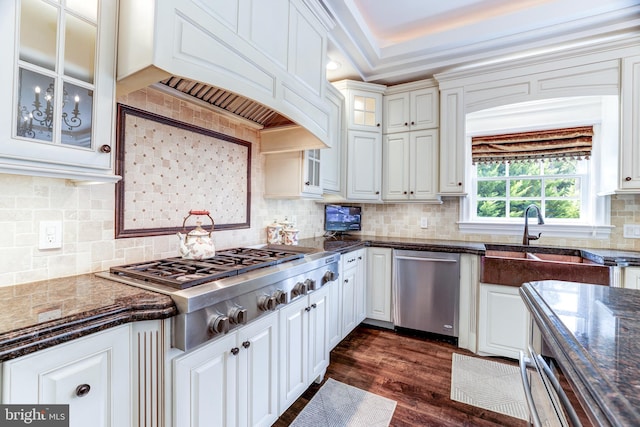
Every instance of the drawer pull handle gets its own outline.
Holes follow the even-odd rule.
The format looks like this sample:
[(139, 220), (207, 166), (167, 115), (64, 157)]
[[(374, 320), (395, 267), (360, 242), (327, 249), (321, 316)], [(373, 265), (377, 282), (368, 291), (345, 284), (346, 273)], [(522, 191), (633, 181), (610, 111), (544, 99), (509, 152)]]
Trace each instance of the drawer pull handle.
[(75, 393), (77, 397), (83, 397), (87, 395), (90, 391), (91, 387), (89, 384), (81, 384), (76, 387)]

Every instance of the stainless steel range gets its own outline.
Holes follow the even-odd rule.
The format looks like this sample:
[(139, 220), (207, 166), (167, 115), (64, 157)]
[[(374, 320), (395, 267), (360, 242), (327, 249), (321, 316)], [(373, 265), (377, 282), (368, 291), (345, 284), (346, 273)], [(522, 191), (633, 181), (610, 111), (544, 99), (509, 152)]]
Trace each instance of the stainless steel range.
[(179, 314), (173, 319), (173, 346), (185, 351), (252, 321), (265, 314), (332, 281), (337, 279), (339, 254), (331, 252), (316, 252), (311, 248), (270, 246), (263, 248), (240, 248), (218, 251), (214, 258), (200, 261), (172, 258), (115, 267), (106, 272), (98, 273), (98, 276), (169, 295), (175, 303)]

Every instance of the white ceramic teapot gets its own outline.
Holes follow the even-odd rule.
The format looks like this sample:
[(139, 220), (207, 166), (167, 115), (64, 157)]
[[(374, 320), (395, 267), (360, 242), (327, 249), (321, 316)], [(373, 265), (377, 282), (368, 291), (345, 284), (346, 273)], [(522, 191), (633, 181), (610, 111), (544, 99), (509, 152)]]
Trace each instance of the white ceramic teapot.
[(185, 225), (188, 218), (192, 216), (206, 215), (211, 221), (211, 230), (207, 231), (202, 228), (200, 220), (196, 222), (196, 228), (185, 234), (178, 232), (177, 234), (180, 240), (180, 246), (179, 251), (183, 259), (201, 260), (215, 257), (215, 246), (211, 234), (214, 228), (214, 222), (208, 211), (190, 210), (188, 216), (184, 218), (183, 225), (183, 231), (185, 231)]

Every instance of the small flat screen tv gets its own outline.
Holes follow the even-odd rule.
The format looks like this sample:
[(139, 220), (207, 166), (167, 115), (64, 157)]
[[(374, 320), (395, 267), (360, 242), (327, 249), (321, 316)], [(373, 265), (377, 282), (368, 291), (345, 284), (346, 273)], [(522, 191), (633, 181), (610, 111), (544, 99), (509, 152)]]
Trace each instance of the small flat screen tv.
[(336, 205), (332, 204), (330, 205), (325, 205), (325, 231), (329, 232), (346, 233), (352, 231), (361, 231), (361, 207)]

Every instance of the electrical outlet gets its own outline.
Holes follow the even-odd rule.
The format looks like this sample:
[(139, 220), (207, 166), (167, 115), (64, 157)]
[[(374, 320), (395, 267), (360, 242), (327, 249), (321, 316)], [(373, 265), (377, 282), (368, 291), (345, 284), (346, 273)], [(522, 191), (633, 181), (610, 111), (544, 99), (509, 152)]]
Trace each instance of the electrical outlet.
[(420, 227), (423, 228), (427, 228), (428, 226), (428, 218), (426, 217), (421, 217), (420, 222)]
[(39, 249), (56, 249), (62, 247), (62, 221), (40, 221), (39, 242)]
[(632, 224), (624, 224), (623, 229), (623, 237), (628, 238), (640, 238), (640, 225)]

